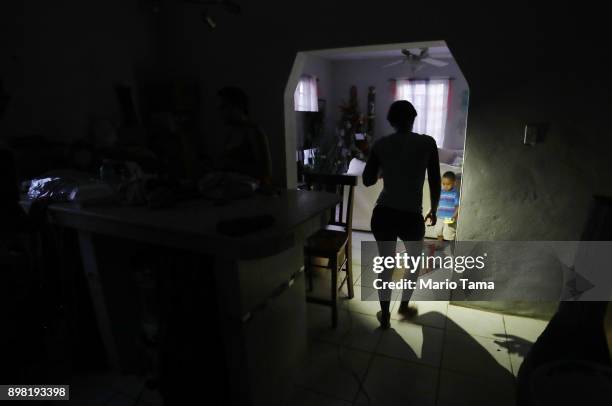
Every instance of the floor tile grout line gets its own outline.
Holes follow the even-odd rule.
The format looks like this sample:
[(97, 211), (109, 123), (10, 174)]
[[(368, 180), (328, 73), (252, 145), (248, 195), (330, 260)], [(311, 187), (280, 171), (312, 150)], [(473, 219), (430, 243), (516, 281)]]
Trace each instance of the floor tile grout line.
[[(424, 367), (432, 369), (440, 369), (442, 360), (440, 359), (439, 365), (436, 366), (422, 362), (407, 359), (403, 358), (397, 357), (383, 353), (378, 352), (378, 346), (380, 345), (380, 341), (382, 341), (382, 333), (379, 337), (378, 342), (374, 350), (371, 351), (360, 348), (352, 347), (345, 344), (339, 344), (344, 349), (384, 358)], [(332, 345), (336, 346), (339, 343), (324, 340), (319, 338), (313, 338), (313, 340), (320, 343)]]
[[(420, 323), (416, 321), (409, 320), (405, 320), (391, 319), (393, 320), (400, 323), (413, 325), (416, 326), (432, 328), (439, 330), (445, 330), (445, 327), (436, 326), (429, 324)], [(354, 310), (347, 308), (346, 310), (352, 313), (356, 313), (363, 316), (375, 317), (377, 316), (370, 314), (372, 313), (359, 312), (361, 311)]]
[[(464, 335), (467, 335), (491, 340), (495, 340), (500, 339), (497, 337), (490, 336), (479, 334), (470, 333), (464, 330), (452, 329), (448, 329), (447, 327), (446, 331), (449, 333)], [(500, 333), (503, 334), (507, 339), (507, 336), (504, 331), (504, 333)]]
[[(468, 372), (452, 368), (444, 367), (440, 366), (440, 371), (445, 371), (453, 373), (457, 375), (461, 375), (470, 378), (478, 379), (482, 379), (486, 380), (489, 379), (489, 375), (481, 375)], [(512, 379), (516, 382), (516, 378), (515, 376), (511, 374)]]
[(424, 367), (431, 369), (440, 369), (440, 366), (437, 367), (432, 365), (405, 359), (403, 358), (394, 357), (386, 354), (378, 353), (374, 353), (375, 356), (406, 363), (413, 365)]
[[(375, 346), (374, 347), (374, 351), (371, 352), (370, 357), (362, 380), (359, 386), (358, 390), (353, 399), (353, 400), (352, 404), (355, 405), (357, 401), (362, 388), (365, 389), (365, 383), (371, 368), (374, 358), (376, 355), (376, 350), (380, 344), (380, 342), (382, 339), (382, 334), (379, 334), (378, 340)], [(369, 404), (370, 397), (366, 394)]]
[[(317, 339), (312, 340), (334, 347), (336, 352), (338, 361), (340, 361), (340, 353), (343, 349), (349, 351), (362, 353), (365, 355), (370, 355), (371, 352), (360, 349), (355, 349), (344, 346), (339, 342), (328, 342)], [(302, 384), (298, 384), (294, 383), (294, 387), (301, 388), (323, 396), (337, 400), (340, 400), (349, 404), (352, 404), (352, 401), (333, 395), (319, 391), (315, 389)], [(363, 386), (363, 383), (367, 374), (367, 367), (365, 372), (364, 370), (364, 377), (362, 378), (356, 377), (361, 381), (361, 386)], [(360, 388), (359, 386), (358, 391), (359, 393)], [(354, 370), (352, 372), (356, 374)]]
[[(405, 319), (392, 319), (392, 320), (400, 323), (423, 327), (433, 328), (439, 330), (445, 330), (445, 327), (436, 326), (429, 324), (420, 323), (417, 321)], [(347, 305), (343, 305), (342, 307), (345, 311), (362, 316), (372, 317), (376, 317), (376, 315), (362, 311), (352, 309)], [(392, 313), (394, 308), (393, 307), (391, 311)], [(444, 313), (439, 313), (442, 314)]]
[(358, 352), (369, 355), (373, 353), (373, 351), (365, 350), (362, 348), (349, 347), (349, 346), (337, 342), (333, 342), (324, 340), (317, 338), (313, 338), (313, 341), (317, 341), (318, 343), (327, 344), (335, 346), (341, 346), (343, 349), (351, 351)]
[[(439, 365), (438, 367), (426, 364), (413, 361), (390, 356), (389, 355), (378, 353), (376, 349), (375, 352), (372, 352), (364, 377), (363, 382), (365, 387), (365, 381), (367, 378), (370, 371), (371, 366), (373, 362), (375, 357), (383, 358), (419, 367), (423, 367), (431, 370), (435, 370), (437, 374), (437, 380), (439, 380), (439, 375), (441, 369)], [(356, 405), (358, 398), (360, 392), (358, 392), (354, 400), (353, 405)], [(380, 341), (382, 341), (382, 335), (381, 333), (377, 347), (380, 345)], [(433, 393), (437, 395), (437, 387)], [(441, 366), (441, 359), (440, 364)]]
[[(435, 400), (434, 405), (438, 406), (439, 397), (440, 385), (442, 366), (443, 362), (444, 350), (446, 343), (446, 335), (444, 332), (442, 335), (441, 353), (440, 356), (439, 366), (437, 370), (437, 376), (435, 392)], [(446, 326), (446, 322), (445, 320), (445, 324)]]
[[(362, 390), (365, 389), (365, 380), (367, 379), (368, 373), (375, 355), (375, 349), (379, 344), (382, 336), (380, 333), (372, 351), (365, 350), (362, 348), (355, 348), (345, 344), (351, 328), (343, 334), (343, 336), (339, 337), (339, 341), (326, 341), (320, 338), (315, 338), (317, 341), (337, 347), (337, 351), (347, 350), (359, 352), (366, 354), (368, 354), (369, 357), (367, 365), (362, 377), (353, 375), (354, 378), (358, 380), (358, 388), (351, 403), (354, 404)], [(348, 316), (352, 320), (351, 312), (347, 309), (344, 309)], [(359, 314), (359, 316), (367, 316), (372, 317), (374, 316)], [(352, 321), (351, 322), (352, 327)]]
[(446, 310), (444, 314), (444, 330), (446, 330), (448, 325), (448, 314), (449, 310), (450, 300), (449, 300), (446, 305)]

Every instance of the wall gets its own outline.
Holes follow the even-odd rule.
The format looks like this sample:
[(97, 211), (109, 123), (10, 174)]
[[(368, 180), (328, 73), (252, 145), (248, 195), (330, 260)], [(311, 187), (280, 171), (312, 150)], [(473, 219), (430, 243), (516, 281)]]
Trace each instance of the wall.
[[(489, 99), (490, 103), (482, 104), (470, 109), (466, 150), (463, 191), (465, 196), (461, 209), (461, 217), (480, 220), (468, 222), (459, 231), (459, 238), (466, 240), (483, 238), (482, 224), (492, 227), (485, 235), (490, 240), (579, 240), (593, 194), (611, 195), (605, 180), (612, 171), (612, 160), (604, 158), (605, 152), (611, 145), (610, 131), (605, 121), (610, 108), (609, 94), (595, 82), (596, 77), (573, 78), (560, 73), (552, 73), (542, 76), (537, 76), (517, 87)], [(521, 135), (526, 122), (542, 122), (550, 124), (544, 141), (530, 148), (522, 144)]]
[[(549, 241), (579, 240), (587, 217), (593, 194), (611, 195), (606, 180), (612, 172), (612, 160), (603, 157), (611, 146), (610, 129), (605, 121), (610, 109), (609, 93), (596, 84), (596, 77), (580, 77), (552, 72), (544, 76), (535, 77), (521, 85), (489, 99), (489, 103), (471, 107), (467, 133), (462, 202), (459, 215), (460, 221), (457, 238), (463, 240)], [(552, 303), (518, 303), (488, 302), (483, 304), (466, 302), (466, 305), (486, 308), (508, 313), (531, 315), (546, 318), (556, 307)], [(547, 122), (549, 126), (544, 142), (531, 147), (522, 145), (520, 136), (525, 122)], [(552, 284), (547, 278), (531, 276), (531, 283), (544, 289)], [(508, 269), (509, 277), (514, 278), (524, 271), (520, 269)], [(526, 278), (522, 278), (519, 283), (529, 283)]]
[[(386, 119), (386, 114), (393, 100), (391, 79), (402, 78), (409, 76), (407, 66), (403, 64), (382, 68), (386, 64), (397, 61), (400, 57), (390, 58), (347, 60), (332, 60), (333, 106), (334, 122), (338, 121), (340, 117), (338, 106), (348, 99), (349, 89), (352, 85), (357, 86), (359, 101), (361, 112), (366, 113), (368, 87), (373, 85), (376, 89), (376, 117), (375, 132), (376, 136), (384, 136), (394, 131)], [(460, 69), (452, 59), (446, 59), (450, 64), (444, 67), (438, 68), (427, 65), (420, 69), (415, 76), (418, 80), (433, 77), (447, 77), (454, 78), (451, 82), (451, 97), (443, 147), (453, 149), (463, 149), (465, 137), (465, 130), (467, 115), (467, 110), (462, 109), (462, 98), (463, 92), (469, 89)]]
[(0, 50), (0, 76), (11, 99), (5, 115), (0, 121), (0, 138), (36, 134), (67, 141), (82, 137), (86, 134), (90, 119), (98, 117), (119, 121), (119, 110), (113, 85), (120, 84), (134, 86), (137, 79), (149, 74), (155, 59), (155, 33), (151, 9), (146, 3), (138, 0), (82, 1), (74, 0), (42, 1), (27, 0), (18, 2), (4, 2), (0, 17)]

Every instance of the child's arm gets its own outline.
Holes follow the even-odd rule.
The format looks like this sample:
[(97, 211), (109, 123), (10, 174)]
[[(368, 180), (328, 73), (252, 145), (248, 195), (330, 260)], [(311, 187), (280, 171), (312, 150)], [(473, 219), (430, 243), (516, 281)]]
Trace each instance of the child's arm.
[(452, 218), (455, 221), (457, 221), (459, 205), (459, 198), (458, 193), (455, 198), (455, 209)]

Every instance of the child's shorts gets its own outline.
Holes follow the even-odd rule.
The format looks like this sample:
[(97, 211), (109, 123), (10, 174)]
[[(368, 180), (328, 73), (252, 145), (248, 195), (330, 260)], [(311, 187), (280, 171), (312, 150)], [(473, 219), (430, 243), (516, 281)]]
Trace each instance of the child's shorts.
[(445, 223), (443, 218), (438, 218), (435, 227), (434, 225), (434, 230), (436, 237), (442, 236), (444, 240), (451, 241), (455, 240), (456, 234), (456, 226), (457, 222), (450, 223)]

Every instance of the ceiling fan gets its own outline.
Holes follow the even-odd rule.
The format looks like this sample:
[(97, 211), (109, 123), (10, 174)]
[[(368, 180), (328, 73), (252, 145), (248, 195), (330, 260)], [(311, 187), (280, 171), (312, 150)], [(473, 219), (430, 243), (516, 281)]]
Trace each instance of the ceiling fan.
[(448, 65), (448, 62), (437, 59), (430, 57), (429, 52), (429, 48), (425, 47), (420, 49), (416, 51), (407, 49), (402, 49), (401, 51), (404, 56), (403, 58), (397, 61), (392, 62), (383, 66), (383, 68), (391, 67), (399, 64), (408, 63), (412, 71), (416, 71), (422, 68), (424, 63), (432, 65), (436, 67), (442, 67)]

